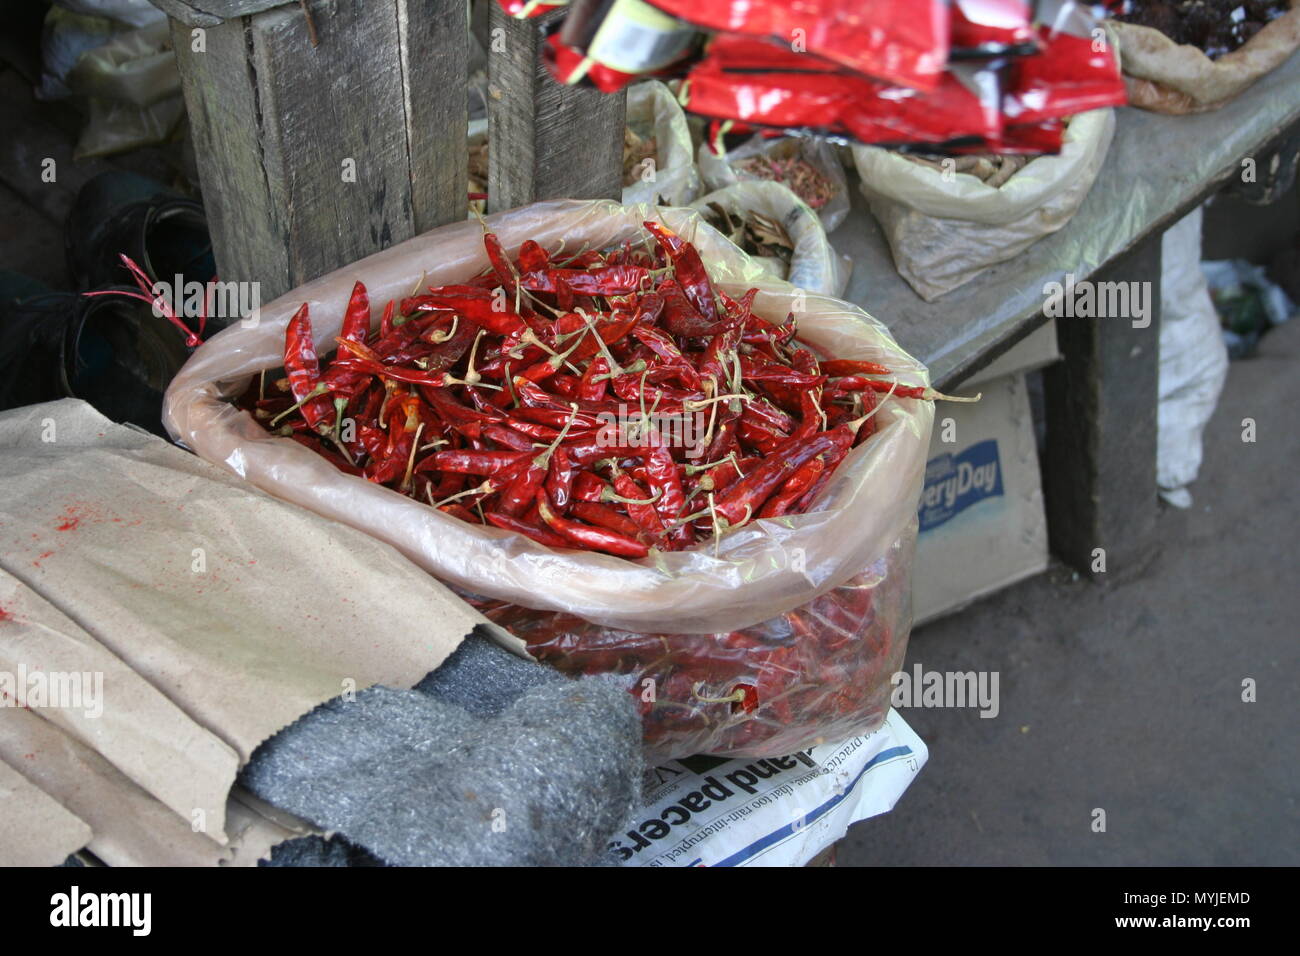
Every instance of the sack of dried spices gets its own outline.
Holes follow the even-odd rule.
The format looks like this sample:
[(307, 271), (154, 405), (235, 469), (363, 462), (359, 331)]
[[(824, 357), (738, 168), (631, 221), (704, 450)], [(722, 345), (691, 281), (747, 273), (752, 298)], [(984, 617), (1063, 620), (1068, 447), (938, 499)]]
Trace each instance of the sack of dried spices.
[(1184, 114), (1216, 110), (1281, 64), (1300, 47), (1300, 0), (1190, 0), (1139, 0), (1123, 18), (1107, 21), (1108, 30), (1119, 48), (1130, 104), (1161, 113)]
[(833, 146), (821, 140), (797, 138), (766, 139), (756, 135), (741, 146), (722, 155), (714, 153), (708, 143), (701, 145), (698, 152), (699, 171), (706, 189), (715, 190), (743, 181), (775, 181), (784, 184), (819, 215), (828, 234), (841, 224), (849, 211), (848, 187), (843, 168)]
[(889, 242), (898, 271), (923, 299), (931, 301), (967, 283), (989, 267), (1015, 258), (1037, 241), (1065, 226), (1092, 187), (1114, 135), (1114, 111), (1106, 109), (1079, 114), (1069, 119), (1060, 155), (1036, 157), (1017, 169), (1018, 163), (977, 157), (949, 157), (927, 162), (875, 147), (854, 147), (853, 154), (868, 204)]
[(684, 112), (671, 92), (663, 83), (653, 80), (635, 84), (627, 92), (623, 204), (649, 203), (679, 206), (689, 204), (700, 192), (700, 177), (695, 164), (692, 140)]
[(775, 276), (807, 291), (836, 296), (841, 295), (848, 281), (852, 262), (835, 252), (816, 213), (787, 187), (776, 182), (742, 182), (708, 194), (691, 205), (704, 216), (706, 221), (753, 259), (769, 267)]

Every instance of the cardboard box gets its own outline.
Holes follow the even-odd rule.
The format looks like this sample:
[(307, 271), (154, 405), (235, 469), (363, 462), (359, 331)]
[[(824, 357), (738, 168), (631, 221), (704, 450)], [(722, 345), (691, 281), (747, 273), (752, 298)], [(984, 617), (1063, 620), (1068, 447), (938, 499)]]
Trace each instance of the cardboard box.
[(1047, 532), (1031, 409), (1025, 383), (1025, 373), (1057, 358), (1054, 326), (1049, 323), (1006, 354), (997, 362), (998, 377), (975, 376), (962, 393), (978, 389), (984, 396), (977, 404), (938, 404), (919, 515), (920, 529), (913, 579), (913, 621), (918, 624), (957, 610), (972, 601), (1046, 569), (1048, 562)]

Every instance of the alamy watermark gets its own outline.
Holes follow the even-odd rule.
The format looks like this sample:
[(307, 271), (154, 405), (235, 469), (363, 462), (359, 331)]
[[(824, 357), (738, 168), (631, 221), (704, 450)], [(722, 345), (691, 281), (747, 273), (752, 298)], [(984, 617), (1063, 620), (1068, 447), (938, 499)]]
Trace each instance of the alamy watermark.
[(193, 319), (204, 317), (211, 319), (240, 320), (245, 329), (256, 327), (260, 319), (260, 283), (255, 281), (246, 282), (213, 280), (205, 284), (194, 280), (186, 282), (183, 275), (177, 274), (172, 281), (156, 281), (149, 291), (154, 296), (153, 309), (155, 317), (166, 318), (169, 312), (177, 317)]
[(29, 670), (25, 664), (20, 664), (18, 672), (0, 671), (0, 707), (16, 707), (38, 709), (82, 710), (87, 718), (99, 718), (103, 712), (103, 672), (57, 671)]
[(1000, 675), (998, 671), (980, 671), (954, 672), (926, 671), (918, 662), (910, 674), (905, 671), (896, 672), (891, 678), (893, 688), (891, 703), (894, 708), (980, 708), (979, 717), (984, 718), (996, 718), (1000, 711), (999, 689)]
[(1152, 283), (1148, 281), (1132, 281), (1094, 282), (1090, 280), (1076, 281), (1074, 274), (1067, 274), (1062, 282), (1048, 282), (1043, 287), (1044, 302), (1043, 313), (1048, 319), (1066, 318), (1129, 319), (1134, 328), (1146, 328), (1151, 324), (1154, 301)]
[(697, 459), (705, 452), (709, 438), (708, 431), (709, 417), (702, 412), (694, 411), (668, 413), (644, 412), (621, 403), (617, 412), (600, 412), (597, 417), (601, 425), (596, 436), (598, 446), (613, 448), (649, 448), (658, 447), (681, 448), (687, 458)]

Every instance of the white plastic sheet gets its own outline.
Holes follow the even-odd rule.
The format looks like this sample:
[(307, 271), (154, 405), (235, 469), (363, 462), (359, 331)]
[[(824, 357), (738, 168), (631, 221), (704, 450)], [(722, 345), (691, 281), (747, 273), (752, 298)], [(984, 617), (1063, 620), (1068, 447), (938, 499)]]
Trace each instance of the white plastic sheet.
[(1178, 507), (1189, 507), (1192, 500), (1187, 487), (1196, 478), (1202, 458), (1202, 433), (1214, 410), (1226, 378), (1228, 360), (1218, 318), (1200, 264), (1203, 209), (1199, 207), (1164, 233), (1162, 240), (1161, 308), (1158, 408), (1157, 483), (1163, 498)]

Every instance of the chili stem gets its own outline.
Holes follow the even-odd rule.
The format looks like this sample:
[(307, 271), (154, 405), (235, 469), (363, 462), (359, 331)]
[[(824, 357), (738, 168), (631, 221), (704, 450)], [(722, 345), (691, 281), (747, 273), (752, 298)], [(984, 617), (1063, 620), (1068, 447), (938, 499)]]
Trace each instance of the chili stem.
[(412, 443), (404, 476), (400, 488), (403, 494), (408, 494), (417, 451), (420, 439), (425, 426), (425, 422), (421, 422), (418, 427)]
[(313, 390), (302, 399), (276, 416), (269, 422), (269, 426), (273, 427), (282, 419), (294, 411), (299, 409), (308, 402), (328, 392), (328, 388), (324, 383), (320, 383), (313, 388)]
[(692, 692), (693, 697), (702, 702), (707, 703), (728, 703), (743, 704), (745, 700), (745, 694), (743, 690), (738, 690), (725, 697), (717, 698), (703, 696), (699, 692), (699, 688), (703, 686), (705, 682), (701, 681), (693, 685)]
[(481, 484), (472, 488), (464, 490), (456, 494), (452, 495), (433, 504), (433, 507), (438, 508), (451, 502), (470, 495), (484, 495), (492, 493), (495, 489), (494, 482), (490, 479)]
[(427, 341), (431, 344), (441, 344), (451, 339), (455, 334), (458, 327), (459, 315), (453, 314), (453, 321), (447, 330), (434, 332), (428, 337)]

